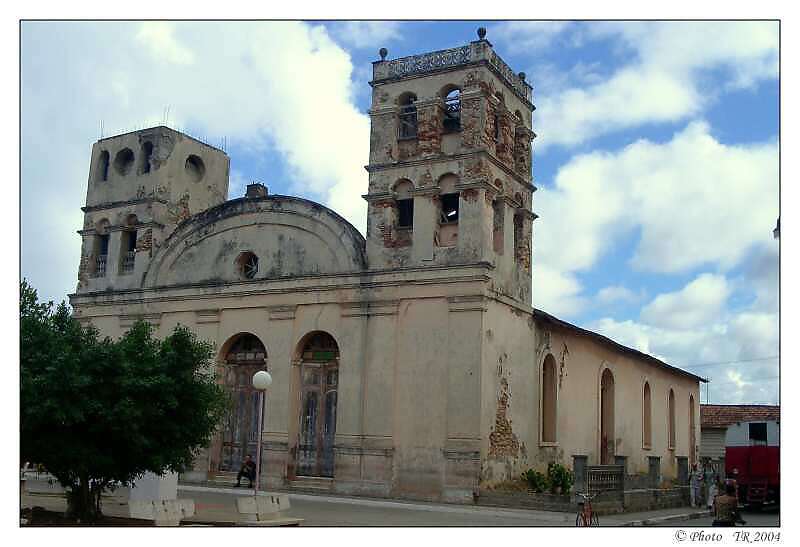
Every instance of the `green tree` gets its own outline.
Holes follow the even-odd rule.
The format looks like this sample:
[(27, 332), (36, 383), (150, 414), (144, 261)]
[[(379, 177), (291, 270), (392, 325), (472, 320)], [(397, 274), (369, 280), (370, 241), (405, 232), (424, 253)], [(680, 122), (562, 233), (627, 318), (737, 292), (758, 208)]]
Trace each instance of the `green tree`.
[(104, 489), (131, 485), (144, 473), (182, 472), (191, 464), (198, 449), (208, 444), (225, 411), (227, 398), (211, 371), (212, 346), (200, 341), (185, 327), (178, 327), (162, 341), (153, 338), (153, 328), (145, 322), (138, 322), (118, 341), (100, 337), (97, 329), (82, 327), (63, 302), (54, 311), (52, 303), (40, 304), (33, 288), (23, 280), (20, 303), (21, 357), (21, 459), (42, 464), (66, 488), (69, 514), (82, 521), (94, 521), (100, 516), (100, 496)]

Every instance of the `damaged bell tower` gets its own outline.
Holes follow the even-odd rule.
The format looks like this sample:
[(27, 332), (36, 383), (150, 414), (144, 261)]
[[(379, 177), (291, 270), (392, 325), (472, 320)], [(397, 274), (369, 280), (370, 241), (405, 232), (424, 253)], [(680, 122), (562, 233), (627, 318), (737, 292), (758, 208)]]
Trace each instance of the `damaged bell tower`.
[(82, 237), (81, 263), (79, 267), (77, 293), (82, 293), (139, 287), (154, 250), (163, 242), (179, 223), (194, 214), (224, 202), (228, 192), (229, 158), (223, 151), (165, 126), (160, 126), (102, 139), (96, 142), (92, 149), (83, 228), (79, 233)]
[(532, 207), (531, 142), (535, 135), (532, 130), (532, 88), (523, 73), (515, 74), (493, 50), (481, 27), (477, 40), (465, 46), (387, 61), (387, 49), (380, 50), (381, 60), (373, 63), (369, 172), (367, 250), (370, 267), (377, 269), (416, 268), (434, 266), (454, 266), (481, 263), (492, 264), (492, 290), (529, 304), (531, 299), (531, 265)]

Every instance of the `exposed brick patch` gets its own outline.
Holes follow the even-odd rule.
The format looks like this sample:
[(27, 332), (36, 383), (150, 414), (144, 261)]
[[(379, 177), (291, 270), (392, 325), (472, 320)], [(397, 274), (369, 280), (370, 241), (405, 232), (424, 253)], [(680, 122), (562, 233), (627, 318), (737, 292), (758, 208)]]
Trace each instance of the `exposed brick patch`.
[(470, 203), (476, 203), (479, 197), (479, 193), (477, 189), (471, 188), (462, 191), (461, 195), (465, 202)]
[(153, 239), (152, 230), (153, 229), (149, 228), (144, 231), (144, 233), (137, 238), (136, 245), (136, 252), (147, 251), (151, 251), (153, 244)]
[(188, 219), (191, 215), (188, 205), (190, 195), (186, 193), (175, 203), (170, 203), (168, 207), (168, 211), (170, 219), (173, 223), (178, 224), (184, 220)]
[(529, 177), (531, 168), (531, 159), (530, 132), (524, 127), (517, 127), (515, 132), (514, 145), (514, 168), (516, 172), (525, 177)]
[(489, 436), (489, 456), (499, 457), (506, 456), (510, 456), (515, 457), (519, 455), (520, 447), (519, 440), (512, 430), (511, 424), (507, 417), (510, 395), (507, 379), (503, 376), (500, 381), (500, 390), (497, 404), (495, 425)]
[(461, 145), (465, 148), (475, 148), (478, 144), (478, 139), (480, 128), (481, 98), (473, 98), (461, 101)]
[(441, 153), (442, 125), (442, 121), (443, 114), (441, 105), (437, 104), (431, 104), (418, 108), (417, 114), (418, 118), (417, 132), (418, 152), (424, 156)]

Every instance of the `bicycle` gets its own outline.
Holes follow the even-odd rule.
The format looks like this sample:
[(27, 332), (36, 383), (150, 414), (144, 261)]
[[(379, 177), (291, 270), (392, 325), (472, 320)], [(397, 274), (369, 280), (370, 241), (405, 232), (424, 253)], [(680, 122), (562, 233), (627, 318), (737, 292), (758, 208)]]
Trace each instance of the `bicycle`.
[(599, 526), (599, 519), (597, 514), (593, 511), (591, 502), (602, 492), (597, 492), (593, 495), (591, 495), (580, 493), (576, 493), (577, 496), (582, 499), (578, 502), (579, 509), (576, 518), (576, 527), (589, 526)]

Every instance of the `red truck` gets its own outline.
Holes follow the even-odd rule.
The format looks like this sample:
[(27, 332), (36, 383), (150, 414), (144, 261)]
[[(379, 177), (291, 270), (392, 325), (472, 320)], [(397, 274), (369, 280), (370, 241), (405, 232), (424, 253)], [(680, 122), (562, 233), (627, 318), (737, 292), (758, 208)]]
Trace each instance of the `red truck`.
[(774, 421), (760, 422), (743, 422), (732, 424), (727, 429), (725, 443), (725, 469), (727, 478), (736, 479), (740, 503), (751, 506), (758, 506), (768, 503), (777, 503), (779, 499), (779, 421)]

